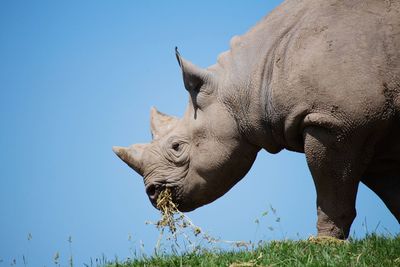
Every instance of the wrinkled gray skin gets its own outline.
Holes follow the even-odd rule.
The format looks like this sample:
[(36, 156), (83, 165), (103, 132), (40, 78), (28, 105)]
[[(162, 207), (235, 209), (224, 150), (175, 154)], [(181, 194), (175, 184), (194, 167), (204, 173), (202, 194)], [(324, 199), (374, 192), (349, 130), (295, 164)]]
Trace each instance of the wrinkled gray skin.
[(264, 149), (271, 153), (277, 153), (283, 149), (304, 153), (315, 184), (317, 195), (318, 232), (319, 236), (347, 237), (353, 220), (356, 216), (355, 203), (358, 184), (363, 182), (379, 196), (396, 218), (400, 219), (400, 1), (356, 0), (287, 0), (242, 37), (233, 37), (230, 50), (219, 56), (218, 63), (206, 69), (200, 69), (176, 54), (182, 69), (185, 87), (191, 96), (184, 118), (179, 119), (165, 115), (153, 109), (151, 116), (153, 140), (150, 144), (133, 145), (128, 148), (114, 147), (116, 154), (144, 178), (147, 194), (154, 205), (160, 191), (167, 186), (172, 189), (174, 199), (182, 211), (189, 211), (211, 202), (223, 195), (247, 173), (260, 150)]

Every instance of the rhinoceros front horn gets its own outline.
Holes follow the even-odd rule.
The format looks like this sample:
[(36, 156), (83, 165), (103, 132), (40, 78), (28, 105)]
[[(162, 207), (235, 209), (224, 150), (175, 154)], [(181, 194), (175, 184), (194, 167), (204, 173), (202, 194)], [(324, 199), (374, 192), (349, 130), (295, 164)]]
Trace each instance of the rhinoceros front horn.
[(129, 147), (125, 147), (113, 146), (113, 150), (115, 154), (129, 166), (139, 174), (142, 176), (144, 171), (143, 168), (142, 155), (144, 150), (146, 146), (146, 144), (134, 144), (136, 145), (132, 145)]
[(158, 111), (156, 108), (152, 107), (151, 112), (151, 131), (153, 139), (156, 139), (164, 135), (171, 130), (175, 125), (179, 118), (173, 117)]

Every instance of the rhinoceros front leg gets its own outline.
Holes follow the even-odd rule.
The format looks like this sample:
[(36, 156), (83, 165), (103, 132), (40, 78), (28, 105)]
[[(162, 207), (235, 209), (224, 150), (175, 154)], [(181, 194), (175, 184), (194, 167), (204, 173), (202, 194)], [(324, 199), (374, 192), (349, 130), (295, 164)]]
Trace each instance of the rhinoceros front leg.
[(313, 177), (317, 195), (317, 211), (318, 219), (317, 224), (318, 236), (330, 236), (342, 239), (347, 238), (350, 230), (351, 225), (356, 215), (355, 204), (357, 191), (360, 178), (365, 168), (362, 142), (361, 138), (351, 138), (354, 140), (340, 140), (334, 131), (321, 127), (312, 127), (305, 128), (304, 133), (304, 150), (309, 168)]

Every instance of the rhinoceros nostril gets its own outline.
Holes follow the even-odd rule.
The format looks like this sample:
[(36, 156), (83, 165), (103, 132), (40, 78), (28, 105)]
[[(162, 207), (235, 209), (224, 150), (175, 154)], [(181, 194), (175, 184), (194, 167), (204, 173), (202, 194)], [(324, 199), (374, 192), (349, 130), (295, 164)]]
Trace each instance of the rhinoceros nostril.
[(155, 200), (157, 193), (156, 186), (153, 184), (151, 184), (146, 187), (146, 192), (149, 197), (154, 200)]

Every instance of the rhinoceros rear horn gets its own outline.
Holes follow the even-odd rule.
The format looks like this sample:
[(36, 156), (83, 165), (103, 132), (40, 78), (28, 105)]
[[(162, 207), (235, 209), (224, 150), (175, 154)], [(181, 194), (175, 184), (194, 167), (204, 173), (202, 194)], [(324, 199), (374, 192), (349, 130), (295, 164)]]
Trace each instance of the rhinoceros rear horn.
[(144, 150), (147, 145), (145, 144), (134, 144), (136, 145), (132, 145), (129, 147), (125, 147), (113, 146), (113, 150), (116, 155), (140, 175), (143, 176), (143, 172), (144, 172), (143, 168), (142, 155)]
[(152, 107), (151, 112), (151, 131), (153, 139), (156, 139), (164, 135), (168, 132), (175, 126), (177, 121), (178, 121), (178, 118), (174, 117), (168, 115), (158, 111), (156, 108)]
[(180, 54), (177, 47), (175, 47), (175, 52), (178, 63), (181, 68), (183, 75), (184, 85), (186, 89), (190, 92), (198, 93), (201, 87), (210, 77), (210, 75), (208, 71), (197, 66), (183, 58)]

